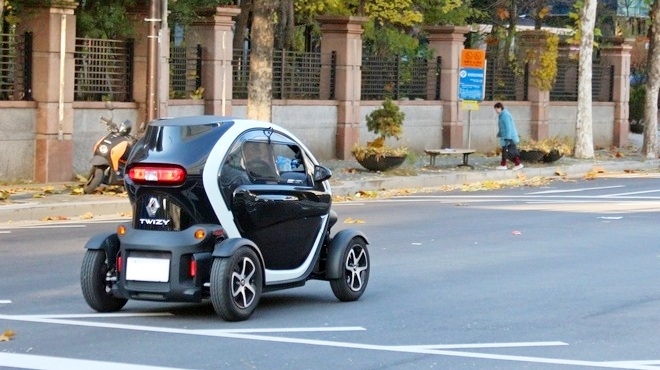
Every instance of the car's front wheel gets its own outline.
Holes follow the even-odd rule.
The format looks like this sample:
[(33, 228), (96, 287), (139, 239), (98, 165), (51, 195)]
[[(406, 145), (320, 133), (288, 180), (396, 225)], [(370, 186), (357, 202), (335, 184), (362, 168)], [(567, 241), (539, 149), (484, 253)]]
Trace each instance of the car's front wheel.
[(355, 301), (364, 293), (369, 279), (370, 267), (370, 260), (368, 250), (365, 241), (361, 238), (354, 236), (344, 248), (341, 261), (342, 263), (341, 269), (342, 273), (342, 277), (338, 279), (330, 281), (331, 288), (335, 296), (342, 301)]
[(241, 321), (249, 318), (257, 306), (261, 296), (263, 281), (263, 275), (260, 261), (256, 253), (248, 247), (241, 247), (231, 256), (227, 258), (215, 258), (212, 265), (210, 280), (210, 298), (216, 313), (226, 321)]
[(88, 249), (85, 253), (83, 259), (80, 279), (83, 296), (88, 305), (93, 309), (99, 312), (110, 312), (117, 311), (124, 307), (127, 302), (127, 299), (118, 298), (112, 295), (110, 282), (106, 278), (110, 267), (106, 257), (105, 251)]

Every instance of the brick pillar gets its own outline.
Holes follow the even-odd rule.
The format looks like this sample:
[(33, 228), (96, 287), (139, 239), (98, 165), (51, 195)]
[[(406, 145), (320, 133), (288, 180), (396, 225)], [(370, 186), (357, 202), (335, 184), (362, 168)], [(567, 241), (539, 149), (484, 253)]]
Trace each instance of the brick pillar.
[(202, 69), (201, 84), (204, 89), (205, 114), (218, 115), (232, 115), (232, 92), (233, 88), (232, 81), (233, 37), (234, 17), (241, 13), (239, 8), (217, 7), (207, 14), (200, 20), (194, 22), (191, 26), (191, 31), (187, 38), (191, 44), (200, 44), (202, 48)]
[(73, 143), (72, 139), (73, 125), (74, 58), (76, 19), (73, 11), (77, 6), (76, 1), (59, 1), (51, 7), (36, 7), (29, 10), (30, 15), (21, 21), (18, 33), (33, 32), (33, 80), (42, 87), (33, 90), (33, 99), (37, 104), (35, 131), (34, 181), (39, 182), (50, 182), (71, 181), (73, 177)]
[[(632, 43), (630, 39), (623, 42), (619, 42), (612, 45), (602, 46), (601, 51), (601, 64), (604, 68), (604, 76), (609, 85), (612, 89), (612, 101), (614, 102), (613, 133), (613, 145), (619, 147), (627, 145), (628, 141), (629, 125), (628, 121), (629, 115), (630, 71)], [(610, 74), (610, 67), (614, 68), (613, 75)], [(609, 93), (609, 90), (605, 89), (605, 93)]]
[(338, 102), (336, 142), (336, 155), (338, 159), (346, 159), (351, 157), (351, 149), (359, 140), (361, 85), (362, 32), (362, 25), (368, 20), (364, 17), (344, 16), (319, 16), (318, 20), (321, 24), (322, 38), (321, 53), (325, 55), (336, 51), (336, 67), (335, 98)]
[(540, 56), (547, 50), (547, 34), (543, 31), (527, 31), (520, 34), (522, 54), (518, 60), (524, 60), (525, 55), (534, 55), (528, 63), (528, 70), (530, 74), (528, 81), (528, 99), (531, 103), (530, 122), (530, 135), (532, 140), (543, 140), (549, 138), (548, 116), (549, 104), (550, 100), (549, 95), (549, 90), (542, 90), (536, 86), (532, 72), (538, 69), (540, 64)]
[(440, 99), (443, 106), (442, 129), (442, 147), (464, 147), (463, 140), (463, 131), (462, 112), (459, 108), (458, 89), (458, 78), (460, 58), (460, 54), (464, 47), (465, 35), (470, 31), (470, 27), (456, 26), (428, 26), (423, 29), (428, 32), (429, 49), (434, 50), (435, 54), (441, 58), (440, 85)]

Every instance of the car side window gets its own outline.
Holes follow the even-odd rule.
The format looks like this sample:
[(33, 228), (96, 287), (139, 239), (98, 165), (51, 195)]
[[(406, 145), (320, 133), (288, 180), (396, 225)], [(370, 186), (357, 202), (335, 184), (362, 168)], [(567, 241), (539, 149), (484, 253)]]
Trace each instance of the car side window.
[(245, 141), (242, 145), (242, 154), (246, 170), (253, 183), (270, 183), (277, 182), (278, 177), (271, 145), (267, 142), (249, 141)]
[(250, 180), (243, 163), (241, 148), (240, 142), (236, 142), (229, 151), (221, 168), (219, 177), (219, 181), (223, 196), (227, 202), (230, 199), (234, 190), (241, 185), (249, 184)]
[(279, 182), (284, 184), (299, 185), (308, 185), (310, 182), (305, 166), (305, 162), (302, 156), (302, 152), (298, 146), (288, 143), (275, 143), (273, 147), (279, 178)]

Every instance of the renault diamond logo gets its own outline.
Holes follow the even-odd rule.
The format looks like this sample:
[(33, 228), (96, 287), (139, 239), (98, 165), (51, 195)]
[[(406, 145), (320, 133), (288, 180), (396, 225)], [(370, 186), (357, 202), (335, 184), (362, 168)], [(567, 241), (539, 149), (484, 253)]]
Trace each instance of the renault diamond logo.
[(147, 212), (150, 217), (155, 217), (156, 214), (160, 207), (158, 199), (155, 197), (151, 197), (153, 198), (150, 198), (149, 202), (146, 207), (145, 206)]

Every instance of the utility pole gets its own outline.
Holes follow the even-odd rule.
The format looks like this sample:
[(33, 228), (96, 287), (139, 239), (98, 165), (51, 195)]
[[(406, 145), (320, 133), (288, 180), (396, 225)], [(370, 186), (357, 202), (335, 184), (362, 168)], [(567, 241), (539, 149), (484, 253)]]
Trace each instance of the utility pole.
[(159, 117), (158, 111), (159, 109), (158, 98), (158, 72), (160, 35), (159, 31), (160, 27), (161, 18), (160, 4), (161, 0), (149, 0), (149, 7), (148, 18), (144, 20), (148, 23), (148, 39), (147, 62), (147, 88), (146, 111), (146, 115), (145, 119), (147, 123)]

